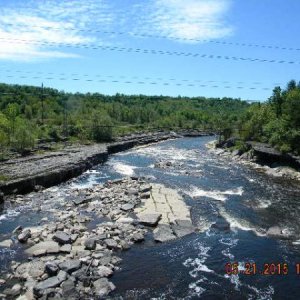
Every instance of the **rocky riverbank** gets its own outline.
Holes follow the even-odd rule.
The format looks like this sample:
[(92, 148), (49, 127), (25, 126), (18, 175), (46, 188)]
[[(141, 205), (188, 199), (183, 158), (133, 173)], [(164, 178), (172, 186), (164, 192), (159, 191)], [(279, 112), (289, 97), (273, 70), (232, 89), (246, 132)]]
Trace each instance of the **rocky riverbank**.
[(269, 145), (261, 143), (250, 142), (246, 143), (247, 147), (247, 151), (236, 150), (232, 150), (235, 145), (235, 141), (231, 139), (219, 146), (216, 141), (207, 146), (217, 154), (225, 157), (229, 157), (234, 160), (249, 166), (255, 169), (259, 172), (262, 172), (274, 177), (279, 177), (294, 180), (300, 180), (300, 173), (299, 169), (300, 163), (300, 158), (295, 156), (283, 154), (273, 148)]
[[(56, 185), (72, 178), (78, 176), (88, 169), (97, 164), (104, 162), (108, 157), (111, 154), (127, 150), (135, 146), (153, 143), (173, 138), (178, 138), (184, 136), (196, 136), (213, 135), (209, 132), (201, 132), (194, 130), (184, 130), (177, 132), (159, 132), (136, 134), (119, 138), (114, 143), (88, 145), (68, 146), (61, 150), (45, 152), (41, 154), (36, 154), (25, 157), (20, 157), (0, 163), (0, 193), (5, 195), (12, 194), (22, 194)], [(4, 198), (0, 197), (0, 203)]]
[[(146, 235), (158, 242), (164, 242), (187, 235), (195, 231), (191, 221), (189, 208), (177, 192), (160, 185), (150, 183), (141, 178), (131, 177), (109, 182), (86, 189), (75, 190), (71, 195), (65, 197), (60, 207), (51, 210), (47, 216), (41, 220), (39, 226), (28, 228), (22, 228), (22, 223), (11, 233), (10, 237), (0, 243), (0, 247), (4, 247), (18, 249), (21, 260), (11, 262), (9, 273), (1, 274), (0, 284), (3, 288), (0, 295), (1, 299), (92, 299), (100, 299), (105, 297), (116, 288), (110, 278), (119, 267), (120, 260), (118, 256), (121, 251), (127, 250), (135, 243), (140, 243), (144, 241)], [(22, 196), (22, 202), (31, 201), (33, 197), (37, 199), (45, 199), (53, 197), (50, 191), (45, 190)], [(15, 196), (10, 200), (16, 200)]]

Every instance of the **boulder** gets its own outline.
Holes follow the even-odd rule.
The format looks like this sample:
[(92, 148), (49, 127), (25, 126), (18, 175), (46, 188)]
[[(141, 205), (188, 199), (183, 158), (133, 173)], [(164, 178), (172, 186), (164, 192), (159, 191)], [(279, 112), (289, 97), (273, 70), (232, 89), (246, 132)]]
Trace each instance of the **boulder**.
[(115, 249), (119, 247), (118, 246), (117, 242), (113, 239), (105, 239), (104, 241), (107, 246), (107, 248), (111, 249)]
[(62, 282), (66, 280), (67, 276), (66, 272), (60, 271), (57, 276), (51, 277), (45, 280), (40, 282), (33, 288), (34, 294), (38, 296), (42, 296), (47, 289), (52, 288), (58, 287)]
[(94, 250), (96, 247), (96, 238), (90, 238), (86, 239), (84, 243), (85, 249), (90, 250)]
[(24, 279), (31, 278), (36, 279), (43, 275), (44, 273), (45, 268), (45, 264), (41, 261), (31, 261), (33, 262), (28, 262), (20, 264), (16, 269), (15, 273), (16, 277)]
[(148, 226), (156, 226), (161, 218), (162, 216), (162, 214), (158, 213), (152, 213), (150, 214), (142, 213), (138, 215), (138, 222), (141, 224)]
[(57, 274), (59, 269), (56, 263), (50, 261), (46, 263), (45, 266), (45, 271), (51, 276), (53, 276)]
[(65, 232), (63, 231), (59, 231), (55, 232), (55, 233), (53, 237), (53, 241), (54, 240), (59, 243), (62, 244), (70, 244), (71, 242), (71, 236)]
[(25, 251), (27, 254), (35, 256), (50, 254), (57, 254), (60, 252), (60, 248), (59, 244), (53, 241), (46, 241), (38, 243), (26, 250)]
[(79, 269), (80, 269), (81, 265), (81, 261), (79, 260), (74, 259), (70, 259), (63, 262), (59, 263), (59, 268), (64, 271), (70, 274), (75, 271)]
[(105, 266), (102, 266), (98, 267), (98, 268), (97, 272), (100, 277), (108, 277), (112, 275), (113, 273), (113, 271), (109, 268)]
[(116, 287), (115, 286), (113, 283), (109, 282), (107, 278), (101, 278), (94, 282), (93, 281), (93, 285), (95, 289), (95, 291), (97, 296), (102, 297), (107, 296), (111, 291), (115, 290)]
[(31, 233), (30, 229), (26, 229), (24, 230), (19, 234), (17, 238), (19, 242), (24, 243), (26, 243), (29, 238), (31, 237)]

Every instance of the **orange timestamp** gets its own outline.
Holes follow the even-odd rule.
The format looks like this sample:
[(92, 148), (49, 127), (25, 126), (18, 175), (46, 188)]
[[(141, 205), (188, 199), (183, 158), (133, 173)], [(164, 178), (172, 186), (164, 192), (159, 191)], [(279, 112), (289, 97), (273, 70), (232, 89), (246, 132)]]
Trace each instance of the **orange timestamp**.
[[(260, 266), (253, 262), (247, 262), (240, 264), (237, 262), (233, 262), (231, 263), (226, 263), (225, 266), (225, 273), (228, 275), (236, 275), (240, 274), (247, 275), (258, 275), (256, 274), (263, 275), (288, 275), (290, 271), (290, 266), (286, 263), (265, 263)], [(295, 275), (300, 275), (300, 263), (296, 263), (291, 269), (293, 273), (297, 274)]]

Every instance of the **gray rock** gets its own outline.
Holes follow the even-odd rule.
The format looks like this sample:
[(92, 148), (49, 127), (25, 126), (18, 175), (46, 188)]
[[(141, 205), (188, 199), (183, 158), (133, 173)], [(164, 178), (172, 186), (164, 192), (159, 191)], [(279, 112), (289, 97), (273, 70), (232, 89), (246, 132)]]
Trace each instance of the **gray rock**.
[(22, 226), (18, 225), (20, 226), (18, 226), (14, 229), (12, 233), (14, 233), (12, 234), (18, 233), (22, 231)]
[(133, 196), (133, 195), (137, 196), (138, 194), (138, 190), (130, 188), (131, 189), (126, 190), (125, 193), (126, 195)]
[(94, 250), (96, 247), (96, 238), (89, 238), (85, 240), (84, 245), (85, 245), (85, 249), (90, 250)]
[(158, 226), (153, 232), (154, 240), (160, 242), (164, 242), (172, 240), (176, 238), (176, 236), (174, 235), (172, 230), (170, 226), (163, 224), (159, 225)]
[(53, 237), (53, 241), (54, 240), (61, 244), (67, 244), (71, 243), (71, 236), (65, 232), (61, 231), (57, 231), (57, 233), (56, 231)]
[(86, 203), (87, 203), (93, 200), (93, 197), (78, 197), (80, 198), (73, 199), (73, 202), (76, 206), (79, 205)]
[(110, 249), (114, 249), (118, 248), (118, 245), (116, 241), (112, 239), (105, 239), (104, 241), (108, 248)]
[(98, 268), (97, 272), (100, 277), (108, 277), (112, 275), (113, 273), (113, 271), (109, 268), (105, 266), (102, 266), (98, 267)]
[(51, 276), (53, 276), (57, 274), (59, 269), (56, 263), (49, 261), (51, 262), (47, 262), (45, 265), (45, 271)]
[(172, 225), (172, 228), (177, 237), (182, 237), (184, 236), (192, 233), (195, 232), (195, 228), (190, 221), (186, 220), (186, 222), (178, 222), (178, 220), (176, 225)]
[(134, 207), (134, 205), (129, 203), (122, 205), (121, 208), (123, 211), (128, 211), (133, 209)]
[(25, 252), (30, 255), (37, 255), (54, 254), (58, 254), (60, 251), (60, 247), (57, 242), (51, 241), (47, 241), (43, 242), (40, 242), (26, 250)]
[(15, 273), (16, 277), (26, 279), (30, 277), (34, 279), (38, 278), (44, 274), (45, 266), (45, 264), (41, 261), (34, 261), (30, 262), (27, 262), (19, 265), (16, 270)]
[(101, 278), (94, 282), (93, 281), (93, 285), (95, 289), (95, 291), (97, 296), (102, 297), (107, 296), (111, 291), (115, 290), (116, 286), (115, 288), (114, 284), (108, 281), (107, 278)]
[(59, 268), (64, 271), (68, 272), (70, 274), (75, 271), (79, 269), (80, 269), (81, 265), (81, 261), (79, 260), (74, 259), (70, 259), (63, 262), (59, 263)]
[(30, 229), (25, 229), (27, 230), (24, 230), (19, 234), (17, 238), (19, 242), (24, 243), (26, 243), (29, 238), (31, 237), (31, 233)]
[(150, 214), (142, 213), (138, 215), (138, 219), (139, 223), (144, 225), (151, 226), (156, 226), (161, 218), (162, 214), (158, 213), (152, 213)]
[(152, 186), (150, 185), (145, 185), (140, 187), (140, 192), (143, 193), (150, 192), (152, 188)]
[(151, 196), (150, 192), (145, 192), (147, 193), (142, 193), (141, 195), (141, 199), (149, 199)]
[(131, 239), (135, 242), (140, 242), (144, 240), (144, 235), (142, 233), (138, 232), (137, 232), (133, 234)]
[(78, 293), (75, 288), (75, 284), (73, 280), (69, 279), (65, 281), (61, 284), (63, 298), (66, 299), (73, 299), (71, 300), (79, 299), (79, 297)]
[(8, 240), (5, 240), (1, 242), (0, 243), (0, 247), (10, 248), (13, 244), (12, 240), (10, 239), (6, 239)]
[(40, 282), (33, 288), (34, 294), (38, 296), (42, 296), (47, 289), (52, 288), (58, 287), (65, 279), (65, 278), (64, 274), (61, 274), (59, 273), (60, 276), (51, 277), (45, 280)]
[(72, 250), (72, 245), (70, 244), (66, 244), (62, 246), (61, 245), (60, 252), (63, 253), (70, 253)]

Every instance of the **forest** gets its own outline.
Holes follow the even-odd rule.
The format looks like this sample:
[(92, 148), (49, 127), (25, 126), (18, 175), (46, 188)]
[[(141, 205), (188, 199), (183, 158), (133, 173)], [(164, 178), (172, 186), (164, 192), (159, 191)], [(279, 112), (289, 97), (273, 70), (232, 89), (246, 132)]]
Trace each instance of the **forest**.
[(57, 142), (67, 140), (71, 142), (80, 142), (84, 143), (110, 141), (113, 137), (140, 131), (188, 129), (213, 130), (218, 130), (237, 126), (240, 118), (252, 105), (239, 99), (194, 97), (196, 98), (180, 97), (129, 95), (118, 94), (111, 96), (104, 95), (97, 93), (68, 93), (49, 88), (15, 85), (0, 84), (0, 144), (2, 156), (5, 156), (6, 151), (16, 151), (22, 153), (26, 150), (31, 149), (38, 143), (45, 141), (52, 141)]
[(244, 140), (250, 140), (268, 143), (284, 153), (289, 152), (298, 155), (300, 154), (300, 82), (297, 84), (295, 80), (290, 80), (285, 89), (282, 89), (278, 86), (273, 89), (273, 93), (267, 101), (263, 103), (259, 103), (251, 105), (244, 114), (241, 115), (238, 127), (238, 135)]

